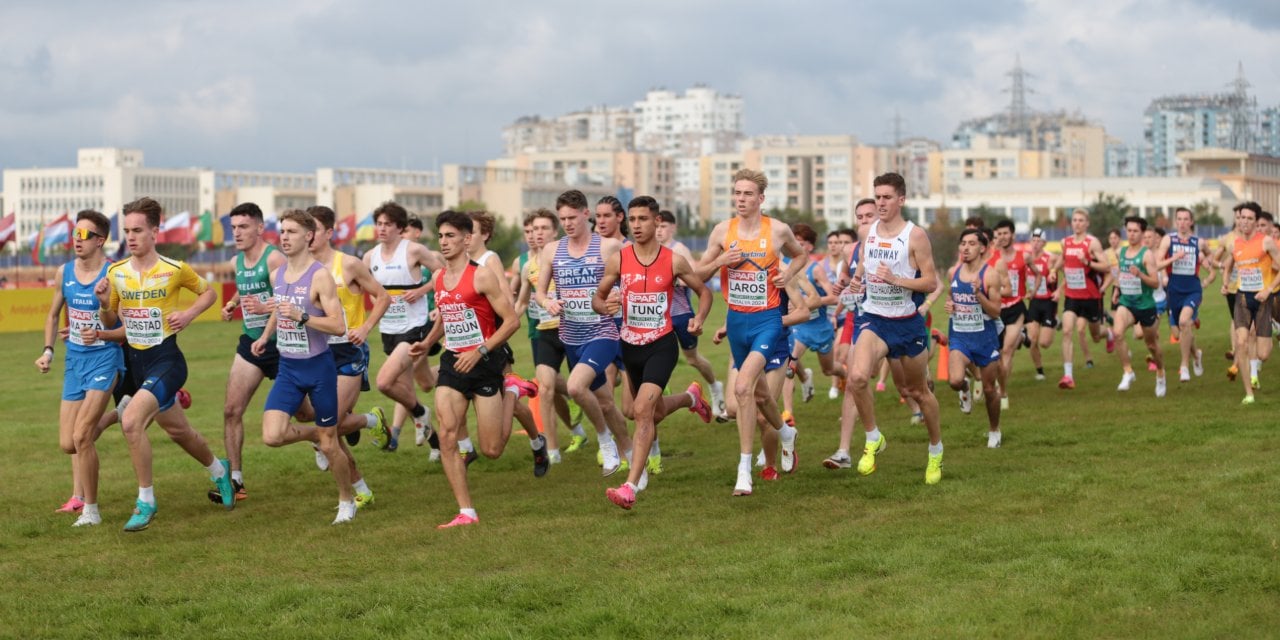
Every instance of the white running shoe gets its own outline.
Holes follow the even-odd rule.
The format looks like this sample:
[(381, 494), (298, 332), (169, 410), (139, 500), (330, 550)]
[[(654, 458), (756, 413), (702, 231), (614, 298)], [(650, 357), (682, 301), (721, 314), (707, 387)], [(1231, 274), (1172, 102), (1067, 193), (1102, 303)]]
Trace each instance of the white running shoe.
[(969, 387), (972, 391), (972, 396), (974, 401), (982, 401), (984, 392), (979, 381), (971, 378), (967, 378), (969, 382)]
[(561, 453), (558, 449), (548, 451), (548, 456), (549, 464), (560, 464), (562, 461), (562, 457)]
[(1155, 394), (1156, 398), (1161, 398), (1165, 397), (1167, 389), (1167, 384), (1165, 375), (1156, 377)]
[(839, 391), (834, 385), (829, 389), (828, 398), (834, 400), (839, 399)]
[(764, 467), (766, 463), (766, 459), (764, 450), (762, 448), (755, 459), (755, 467)]
[(323, 472), (328, 470), (330, 465), (329, 461), (326, 455), (319, 449), (318, 445), (313, 443), (312, 445), (315, 452), (315, 463), (319, 470)]
[(711, 386), (712, 405), (716, 416), (726, 416), (727, 412), (725, 401), (724, 388), (723, 382), (717, 380)]
[(441, 453), (439, 449), (433, 448), (430, 450), (428, 462), (440, 462), (441, 458)]
[(352, 521), (356, 514), (356, 506), (355, 502), (345, 503), (340, 501), (338, 506), (337, 515), (332, 523), (334, 525), (345, 523)]
[(1193, 362), (1193, 370), (1196, 377), (1202, 376), (1204, 372), (1202, 358), (1203, 354), (1202, 350), (1198, 349), (1197, 348)]
[(420, 426), (415, 423), (415, 445), (421, 447), (427, 442), (428, 435), (424, 426)]
[(639, 492), (643, 491), (647, 488), (649, 481), (649, 475), (647, 467), (647, 463), (645, 468), (642, 472), (641, 476), (636, 485), (636, 491)]
[(802, 382), (802, 393), (803, 401), (807, 403), (811, 401), (815, 394), (815, 389), (813, 372), (811, 368), (804, 368), (806, 380)]
[(748, 496), (752, 494), (752, 476), (750, 470), (745, 470), (739, 469), (733, 495), (736, 496)]
[(1000, 431), (989, 431), (988, 436), (988, 442), (987, 447), (993, 449), (1001, 447), (1001, 441), (1002, 435)]
[(1002, 411), (1009, 410), (1009, 397), (1001, 397), (1000, 402), (1000, 406)]
[(798, 431), (793, 427), (785, 426), (780, 432), (781, 449), (780, 462), (781, 471), (784, 473), (794, 473), (796, 466), (795, 443)]
[(1179, 378), (1180, 382), (1187, 382), (1191, 380), (1191, 375), (1189, 370), (1185, 367), (1180, 367), (1179, 372)]
[(607, 477), (617, 472), (621, 466), (621, 460), (617, 448), (617, 443), (612, 441), (600, 444), (600, 450), (603, 455), (602, 470), (602, 476)]
[(960, 409), (965, 414), (970, 414), (972, 410), (972, 400), (970, 392), (966, 390), (962, 390), (958, 392)]
[(1039, 381), (1043, 381), (1047, 378), (1044, 374), (1040, 373), (1036, 373), (1035, 376), (1035, 380)]
[(75, 527), (80, 527), (95, 526), (101, 524), (102, 520), (100, 514), (91, 514), (86, 511), (82, 512), (72, 526)]
[(1122, 379), (1117, 388), (1117, 390), (1122, 392), (1130, 390), (1131, 385), (1136, 379), (1136, 374), (1133, 372), (1127, 372), (1123, 374)]

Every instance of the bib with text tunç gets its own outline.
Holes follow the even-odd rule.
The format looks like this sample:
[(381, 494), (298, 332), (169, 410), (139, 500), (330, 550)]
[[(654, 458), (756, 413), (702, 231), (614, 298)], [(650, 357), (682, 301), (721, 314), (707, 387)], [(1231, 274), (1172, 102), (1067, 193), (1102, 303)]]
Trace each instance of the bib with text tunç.
[(663, 326), (668, 303), (666, 291), (642, 293), (633, 292), (627, 295), (625, 317), (627, 326), (636, 329), (657, 329)]

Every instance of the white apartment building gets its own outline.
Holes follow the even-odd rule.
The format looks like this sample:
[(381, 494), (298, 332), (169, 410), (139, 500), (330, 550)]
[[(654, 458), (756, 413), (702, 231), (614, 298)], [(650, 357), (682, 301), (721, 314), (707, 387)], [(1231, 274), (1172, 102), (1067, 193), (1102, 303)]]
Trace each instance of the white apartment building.
[(576, 146), (596, 149), (619, 150), (632, 150), (634, 142), (635, 116), (629, 107), (613, 107), (602, 105), (548, 119), (537, 116), (525, 116), (502, 129), (505, 157), (513, 157), (522, 153), (563, 150)]
[(656, 153), (600, 150), (566, 150), (528, 153), (515, 156), (513, 166), (518, 169), (562, 174), (565, 182), (569, 184), (622, 188), (630, 190), (636, 195), (649, 195), (657, 199), (664, 207), (675, 208), (675, 160)]
[(565, 170), (537, 170), (517, 167), (515, 158), (505, 158), (488, 162), (486, 166), (474, 166), (447, 164), (443, 166), (443, 189), (445, 206), (452, 207), (466, 201), (477, 201), (485, 203), (486, 208), (500, 219), (509, 223), (520, 224), (524, 214), (539, 208), (554, 209), (555, 201), (565, 190), (576, 189), (581, 190), (591, 203), (606, 195), (614, 195), (618, 187), (611, 183), (598, 184), (581, 179), (578, 175), (567, 176)]
[(215, 205), (212, 211), (218, 216), (227, 215), (236, 205), (247, 202), (255, 202), (268, 216), (295, 208), (303, 209), (315, 205), (317, 200), (317, 179), (315, 174), (298, 173), (233, 171), (220, 171), (213, 175), (215, 198)]
[(635, 116), (634, 149), (655, 152), (675, 159), (676, 200), (691, 208), (700, 204), (701, 157), (712, 154), (737, 152), (744, 137), (743, 128), (744, 103), (741, 97), (723, 94), (703, 85), (697, 85), (686, 90), (683, 95), (664, 89), (650, 90), (644, 98), (634, 104)]
[(401, 170), (362, 168), (319, 168), (315, 175), (315, 204), (331, 207), (339, 220), (355, 214), (359, 220), (370, 214), (381, 204), (388, 201), (395, 201), (417, 216), (432, 216), (444, 210), (443, 186), (440, 173), (435, 171)]
[(124, 204), (143, 196), (155, 198), (164, 208), (167, 215), (187, 211), (196, 214), (213, 205), (212, 171), (197, 169), (161, 169), (144, 167), (142, 150), (115, 148), (83, 148), (78, 150), (76, 167), (61, 168), (6, 169), (2, 174), (7, 209), (16, 213), (18, 239), (26, 238), (63, 213), (74, 215), (78, 210), (93, 209), (111, 216), (119, 213)]

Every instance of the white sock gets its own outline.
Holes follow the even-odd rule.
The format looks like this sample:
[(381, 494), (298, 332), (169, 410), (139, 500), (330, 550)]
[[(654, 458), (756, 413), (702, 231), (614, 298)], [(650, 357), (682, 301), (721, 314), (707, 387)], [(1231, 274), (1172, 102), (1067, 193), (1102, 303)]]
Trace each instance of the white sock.
[(370, 489), (363, 478), (352, 484), (353, 490), (357, 493), (371, 493)]
[(1251, 377), (1257, 377), (1259, 373), (1261, 362), (1259, 359), (1250, 359), (1250, 367)]
[(378, 421), (376, 415), (371, 413), (364, 414), (366, 421), (365, 428), (371, 428), (377, 425)]
[(586, 434), (581, 424), (572, 425), (571, 432), (574, 436), (585, 437)]
[(153, 486), (146, 487), (140, 487), (138, 493), (138, 500), (145, 502), (154, 506), (156, 503)]
[(661, 453), (659, 443), (659, 442), (656, 438), (652, 443), (649, 455), (652, 457), (660, 457)]
[(221, 478), (226, 474), (226, 470), (219, 459), (215, 458), (213, 462), (206, 467), (213, 479)]
[(83, 502), (83, 496), (78, 495), (74, 495), (71, 497), (73, 501), (74, 500), (75, 500)]
[(1064, 373), (1066, 377), (1073, 377), (1073, 363), (1064, 363)]
[(560, 457), (560, 451), (558, 448), (548, 449), (548, 456), (553, 459)]
[(686, 393), (690, 398), (692, 404), (696, 406), (698, 399), (693, 392), (692, 388), (691, 388), (687, 390), (686, 389)]
[(606, 430), (597, 434), (597, 438), (600, 445), (603, 446), (607, 444), (611, 444), (615, 441), (610, 431)]
[(943, 453), (943, 445), (941, 441), (936, 444), (929, 444), (928, 450), (930, 455), (938, 455)]
[(637, 489), (636, 485), (628, 481), (623, 485), (631, 488), (634, 493)]
[(536, 450), (541, 447), (545, 445), (545, 440), (543, 436), (539, 435), (537, 439), (530, 439), (531, 450)]
[(464, 438), (459, 440), (457, 444), (460, 451), (464, 453), (468, 453), (473, 451), (474, 449), (473, 445), (469, 438)]
[(242, 470), (232, 470), (231, 475), (233, 481), (243, 484), (243, 477)]
[(463, 508), (459, 510), (461, 514), (466, 515), (472, 518), (478, 519), (477, 511), (473, 508)]
[(879, 441), (882, 436), (877, 427), (872, 429), (871, 431), (866, 432), (866, 442), (875, 442)]
[(738, 468), (740, 472), (750, 472), (752, 463), (752, 454), (748, 453), (740, 454), (740, 460)]
[(100, 517), (98, 505), (95, 503), (91, 504), (86, 502), (82, 510), (82, 514), (86, 516), (93, 517)]
[(838, 449), (836, 453), (833, 457), (839, 458), (842, 457), (848, 458), (849, 454), (848, 450), (844, 449)]
[(519, 387), (513, 384), (504, 386), (504, 391), (518, 397), (519, 395)]

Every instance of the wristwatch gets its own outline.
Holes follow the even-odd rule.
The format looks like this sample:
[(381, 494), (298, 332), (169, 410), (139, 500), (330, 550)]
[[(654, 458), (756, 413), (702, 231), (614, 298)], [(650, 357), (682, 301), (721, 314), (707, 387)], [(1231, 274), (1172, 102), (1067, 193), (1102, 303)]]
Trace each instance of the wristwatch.
[(482, 344), (477, 348), (477, 350), (483, 358), (487, 359), (489, 355), (489, 350), (486, 345)]
[(299, 326), (303, 326), (310, 320), (310, 316), (307, 312), (303, 311), (297, 323)]

